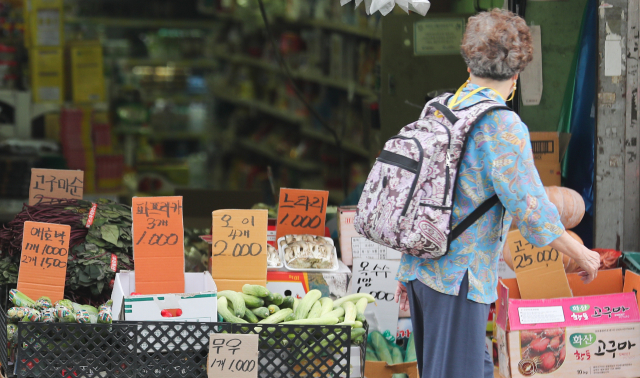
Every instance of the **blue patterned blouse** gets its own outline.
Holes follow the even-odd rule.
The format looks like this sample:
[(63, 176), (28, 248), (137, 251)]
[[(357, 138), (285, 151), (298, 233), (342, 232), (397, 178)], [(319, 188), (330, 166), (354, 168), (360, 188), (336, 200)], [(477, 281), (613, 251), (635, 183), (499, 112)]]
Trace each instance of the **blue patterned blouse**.
[[(453, 242), (448, 253), (439, 259), (423, 259), (404, 254), (396, 279), (405, 282), (416, 279), (438, 292), (457, 296), (465, 273), (469, 273), (469, 286), (468, 300), (488, 304), (497, 300), (498, 261), (512, 220), (516, 222), (521, 233), (532, 245), (545, 246), (561, 235), (564, 230), (556, 208), (548, 199), (534, 164), (528, 129), (516, 113), (505, 110), (496, 110), (488, 113), (476, 124), (469, 137), (467, 147), (458, 176), (453, 211), (454, 227), (484, 201), (496, 193), (506, 209), (503, 220), (501, 206), (495, 206)], [(491, 89), (483, 89), (453, 108), (466, 107), (488, 98), (504, 104), (504, 99)], [(461, 99), (479, 86), (469, 83), (460, 94)]]

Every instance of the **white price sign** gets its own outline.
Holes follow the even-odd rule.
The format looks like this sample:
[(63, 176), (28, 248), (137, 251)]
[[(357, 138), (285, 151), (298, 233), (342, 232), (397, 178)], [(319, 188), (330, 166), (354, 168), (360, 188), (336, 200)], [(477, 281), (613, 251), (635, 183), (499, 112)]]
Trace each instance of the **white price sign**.
[(395, 292), (397, 285), (395, 277), (399, 267), (400, 261), (396, 260), (372, 260), (359, 258), (355, 258), (353, 265), (353, 278), (352, 291), (355, 293), (367, 293), (372, 295), (376, 300), (376, 305), (369, 305), (365, 314), (369, 323), (377, 326), (381, 332), (388, 331), (394, 336), (397, 331), (397, 326), (399, 310), (399, 304), (395, 302)]
[(355, 237), (351, 239), (353, 258), (372, 259), (389, 259), (393, 260), (397, 259), (401, 259), (402, 255), (401, 253), (391, 248), (378, 244), (363, 237)]

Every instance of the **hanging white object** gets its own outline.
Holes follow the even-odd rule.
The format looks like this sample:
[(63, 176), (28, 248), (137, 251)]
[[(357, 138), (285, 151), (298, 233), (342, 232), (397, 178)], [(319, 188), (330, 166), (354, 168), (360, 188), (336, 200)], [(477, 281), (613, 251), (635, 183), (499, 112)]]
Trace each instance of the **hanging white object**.
[[(409, 15), (409, 12), (414, 12), (424, 16), (426, 15), (430, 7), (430, 1), (428, 0), (355, 0), (355, 6), (356, 8), (364, 1), (365, 5), (365, 10), (368, 16), (379, 11), (384, 16), (391, 12), (396, 4)], [(340, 0), (341, 5), (343, 6), (352, 0)]]

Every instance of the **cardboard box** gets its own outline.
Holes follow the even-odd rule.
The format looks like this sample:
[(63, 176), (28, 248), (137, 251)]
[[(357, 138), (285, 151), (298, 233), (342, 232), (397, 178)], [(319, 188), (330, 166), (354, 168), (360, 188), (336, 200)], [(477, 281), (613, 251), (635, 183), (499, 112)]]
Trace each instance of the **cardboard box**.
[(64, 31), (63, 0), (26, 0), (24, 9), (25, 31), (25, 46), (30, 47), (54, 46), (59, 47), (64, 43)]
[(301, 299), (309, 290), (316, 289), (321, 291), (323, 296), (328, 296), (334, 299), (342, 297), (348, 294), (349, 285), (352, 276), (351, 271), (345, 264), (339, 261), (339, 269), (334, 272), (292, 272), (285, 269), (271, 270), (267, 272), (267, 287), (270, 291), (279, 293), (283, 295), (291, 295)]
[(384, 362), (365, 361), (365, 378), (391, 378), (395, 374), (407, 374), (409, 378), (419, 378), (417, 364), (417, 362), (410, 362), (392, 365), (388, 365)]
[(52, 103), (61, 104), (64, 100), (64, 72), (63, 49), (58, 47), (37, 47), (29, 50), (30, 62), (30, 76), (33, 100), (34, 103)]
[(561, 162), (570, 140), (570, 134), (566, 133), (548, 132), (531, 132), (530, 135), (532, 149), (534, 157), (534, 162), (544, 186), (561, 186)]
[(75, 103), (89, 103), (104, 102), (106, 97), (103, 61), (102, 45), (97, 41), (77, 41), (69, 44), (68, 48), (69, 62), (68, 70), (70, 82), (69, 88), (70, 92), (70, 99)]
[[(130, 296), (135, 290), (135, 271), (122, 271), (116, 274), (112, 295), (113, 302), (113, 316), (114, 320), (138, 321), (165, 321), (188, 322), (217, 322), (217, 287), (209, 272), (199, 273), (185, 273), (185, 293), (153, 295), (140, 295)], [(182, 316), (167, 318), (161, 316), (160, 312), (165, 309), (182, 309)]]
[(568, 279), (573, 290), (587, 296), (536, 300), (520, 300), (515, 280), (502, 280), (499, 289), (497, 332), (500, 374), (506, 378), (521, 378), (539, 374), (552, 378), (560, 377), (567, 378), (589, 376), (616, 377), (637, 377), (640, 372), (640, 316), (637, 300), (633, 291), (640, 289), (640, 281), (634, 273), (627, 272), (627, 280), (638, 284), (622, 288), (622, 273), (620, 269), (601, 271), (592, 284), (585, 285), (574, 277)]

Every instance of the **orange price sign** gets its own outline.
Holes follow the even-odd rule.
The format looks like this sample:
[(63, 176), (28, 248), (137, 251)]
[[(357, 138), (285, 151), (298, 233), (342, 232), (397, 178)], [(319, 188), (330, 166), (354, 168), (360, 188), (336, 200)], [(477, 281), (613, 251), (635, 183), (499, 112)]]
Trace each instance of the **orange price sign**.
[(324, 236), (325, 230), (326, 210), (329, 191), (292, 189), (286, 188), (280, 189), (278, 216), (276, 232), (277, 239), (285, 235), (298, 234), (307, 234), (311, 235)]
[(184, 268), (184, 251), (183, 242), (184, 236), (182, 202), (182, 197), (133, 197), (132, 202), (132, 211), (133, 223), (132, 236), (134, 243), (135, 275), (135, 291), (141, 294), (158, 294), (183, 293), (185, 289)]
[(42, 203), (48, 204), (60, 202), (61, 199), (83, 199), (83, 190), (84, 172), (80, 170), (61, 170), (32, 168), (31, 179), (29, 190), (29, 205), (34, 205)]
[(228, 290), (241, 291), (243, 285), (247, 283), (265, 286), (267, 271), (267, 244), (268, 210), (217, 210), (212, 212), (212, 244), (211, 273), (216, 283), (218, 290)]
[(63, 299), (69, 249), (71, 226), (64, 225), (26, 221), (24, 224), (22, 250), (17, 289), (35, 301), (43, 296), (47, 296), (54, 302)]

